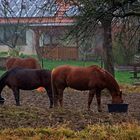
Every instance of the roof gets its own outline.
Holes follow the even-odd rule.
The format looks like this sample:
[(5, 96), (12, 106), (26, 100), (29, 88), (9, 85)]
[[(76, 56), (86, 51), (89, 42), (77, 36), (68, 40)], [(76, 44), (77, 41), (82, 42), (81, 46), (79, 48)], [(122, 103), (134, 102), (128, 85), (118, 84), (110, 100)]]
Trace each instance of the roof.
[(69, 17), (77, 15), (79, 12), (78, 7), (73, 5), (74, 6), (70, 6), (62, 5), (62, 2), (56, 2), (56, 0), (0, 0), (0, 16), (1, 18), (6, 17), (10, 18), (11, 17), (45, 17), (54, 17), (59, 12), (63, 13), (63, 16), (67, 16)]

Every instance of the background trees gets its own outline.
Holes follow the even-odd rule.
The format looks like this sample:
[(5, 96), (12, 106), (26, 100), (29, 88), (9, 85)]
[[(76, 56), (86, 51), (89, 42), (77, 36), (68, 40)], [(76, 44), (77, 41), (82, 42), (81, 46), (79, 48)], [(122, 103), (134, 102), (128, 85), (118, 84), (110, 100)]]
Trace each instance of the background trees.
[[(77, 24), (76, 22), (75, 28), (79, 30), (74, 30), (74, 31), (80, 39), (83, 38), (87, 37), (91, 38), (94, 34), (96, 29), (97, 29), (97, 26), (102, 26), (103, 32), (103, 45), (104, 53), (103, 58), (104, 62), (104, 66), (108, 71), (114, 75), (114, 59), (112, 45), (113, 41), (112, 40), (112, 26), (116, 20), (118, 21), (114, 24), (118, 24), (121, 26), (122, 21), (127, 19), (125, 18), (128, 17), (133, 17), (137, 16), (139, 19), (140, 14), (140, 1), (138, 0), (80, 0), (77, 2), (78, 1), (73, 1), (73, 3), (79, 5), (80, 14), (77, 19)], [(138, 27), (140, 25), (138, 24), (137, 24)], [(120, 28), (119, 25), (118, 28)], [(139, 24), (139, 20), (138, 21)]]

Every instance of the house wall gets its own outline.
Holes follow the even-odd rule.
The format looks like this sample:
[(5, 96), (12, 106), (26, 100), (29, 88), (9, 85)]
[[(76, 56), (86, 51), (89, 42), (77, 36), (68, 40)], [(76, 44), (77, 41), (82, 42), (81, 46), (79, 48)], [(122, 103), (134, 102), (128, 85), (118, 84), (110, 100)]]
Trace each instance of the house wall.
[[(36, 54), (36, 51), (34, 47), (34, 32), (31, 30), (27, 30), (26, 33), (26, 40), (25, 45), (17, 45), (17, 48), (20, 48), (20, 53), (31, 55), (32, 54)], [(0, 52), (9, 51), (9, 47), (5, 45), (0, 45)]]

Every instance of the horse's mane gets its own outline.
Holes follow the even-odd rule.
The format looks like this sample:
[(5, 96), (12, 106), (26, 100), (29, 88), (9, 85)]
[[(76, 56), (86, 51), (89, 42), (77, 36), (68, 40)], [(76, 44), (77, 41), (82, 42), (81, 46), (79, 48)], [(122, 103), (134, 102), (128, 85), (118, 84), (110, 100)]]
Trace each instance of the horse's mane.
[(118, 84), (114, 77), (110, 74), (112, 73), (110, 73), (106, 70), (96, 65), (92, 65), (88, 67), (93, 68), (95, 68), (93, 69), (103, 74), (104, 76), (104, 80), (105, 78), (106, 82), (110, 82), (112, 86), (110, 89), (110, 90), (114, 89), (113, 90), (119, 91), (120, 89)]
[(112, 85), (111, 89), (110, 90), (112, 89), (118, 91), (120, 91), (120, 88), (117, 82), (113, 76), (112, 76), (110, 72), (109, 74), (109, 72), (105, 70), (106, 76), (107, 76), (109, 80), (106, 82), (110, 82)]

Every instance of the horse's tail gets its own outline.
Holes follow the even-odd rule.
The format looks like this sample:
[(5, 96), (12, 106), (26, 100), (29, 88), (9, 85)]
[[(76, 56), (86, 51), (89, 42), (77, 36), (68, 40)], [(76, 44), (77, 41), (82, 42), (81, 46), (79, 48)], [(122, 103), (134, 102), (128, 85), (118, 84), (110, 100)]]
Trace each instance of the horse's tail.
[(2, 90), (4, 88), (6, 83), (5, 82), (9, 74), (9, 71), (5, 72), (0, 78), (0, 95)]
[(53, 69), (51, 73), (51, 82), (52, 90), (53, 98), (54, 102), (53, 100), (54, 104), (55, 107), (55, 102), (56, 98), (55, 100), (56, 96), (57, 90), (54, 83), (54, 78), (53, 80), (54, 76), (53, 78), (53, 73), (55, 69)]

